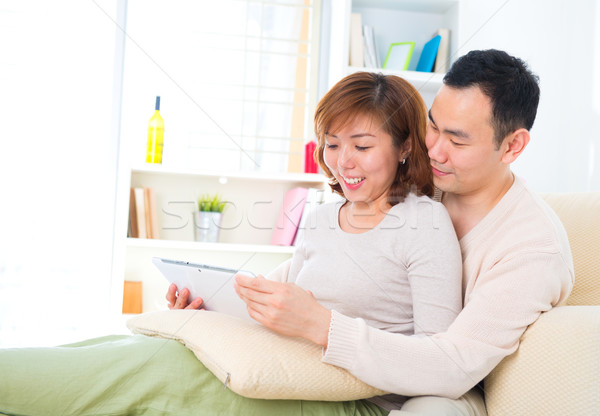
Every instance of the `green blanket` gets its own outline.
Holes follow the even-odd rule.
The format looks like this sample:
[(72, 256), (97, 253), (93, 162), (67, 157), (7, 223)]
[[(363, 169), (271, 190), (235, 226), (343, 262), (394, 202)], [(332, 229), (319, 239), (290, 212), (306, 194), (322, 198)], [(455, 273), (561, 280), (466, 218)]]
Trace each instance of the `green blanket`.
[(10, 415), (178, 415), (242, 415), (246, 416), (291, 415), (361, 415), (378, 416), (388, 413), (367, 401), (337, 402), (326, 402), (287, 400), (268, 400), (250, 399), (240, 396), (225, 388), (221, 382), (208, 371), (192, 352), (176, 341), (136, 335), (132, 336), (110, 336), (59, 347), (39, 348), (0, 349), (0, 413)]

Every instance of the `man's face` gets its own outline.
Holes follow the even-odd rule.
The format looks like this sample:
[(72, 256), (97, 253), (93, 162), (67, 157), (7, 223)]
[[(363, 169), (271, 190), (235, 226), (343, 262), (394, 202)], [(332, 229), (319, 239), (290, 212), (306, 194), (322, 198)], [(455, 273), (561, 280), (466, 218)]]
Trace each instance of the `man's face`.
[(501, 162), (502, 151), (495, 148), (494, 133), (491, 123), (492, 106), (489, 98), (477, 87), (458, 89), (443, 85), (435, 98), (429, 114), (429, 121), (427, 129), (426, 143), (433, 170), (435, 186), (445, 192), (461, 195), (473, 195), (483, 190), (497, 178), (501, 178), (506, 165)]

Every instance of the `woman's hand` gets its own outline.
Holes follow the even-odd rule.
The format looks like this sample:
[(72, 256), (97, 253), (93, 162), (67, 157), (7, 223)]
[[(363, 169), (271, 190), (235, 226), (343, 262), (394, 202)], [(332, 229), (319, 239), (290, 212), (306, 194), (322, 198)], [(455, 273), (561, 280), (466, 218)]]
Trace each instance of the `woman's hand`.
[(168, 309), (199, 309), (203, 302), (202, 298), (195, 298), (192, 302), (188, 304), (189, 290), (185, 288), (178, 292), (177, 286), (174, 283), (169, 286), (166, 296), (166, 300), (168, 301)]
[(292, 283), (284, 283), (267, 280), (260, 275), (254, 278), (238, 274), (235, 278), (235, 289), (240, 297), (247, 305), (249, 315), (258, 322), (283, 335), (303, 337), (323, 347), (327, 347), (331, 312), (317, 302), (311, 292), (307, 291)]

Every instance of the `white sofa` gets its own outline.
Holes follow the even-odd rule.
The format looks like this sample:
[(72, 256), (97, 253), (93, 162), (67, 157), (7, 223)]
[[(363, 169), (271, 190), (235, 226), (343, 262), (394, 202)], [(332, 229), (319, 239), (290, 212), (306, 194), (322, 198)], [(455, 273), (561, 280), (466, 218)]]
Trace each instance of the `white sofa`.
[(575, 283), (572, 293), (565, 303), (542, 315), (523, 335), (519, 349), (512, 355), (504, 359), (500, 364), (484, 381), (486, 403), (489, 416), (600, 415), (600, 192), (589, 193), (545, 194), (544, 198), (558, 214), (567, 231), (574, 259)]

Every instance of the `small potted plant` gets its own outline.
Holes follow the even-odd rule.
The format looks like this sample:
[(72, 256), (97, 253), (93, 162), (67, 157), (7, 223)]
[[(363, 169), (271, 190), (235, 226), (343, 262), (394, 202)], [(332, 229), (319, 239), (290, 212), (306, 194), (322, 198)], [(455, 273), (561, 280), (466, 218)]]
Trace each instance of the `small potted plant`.
[(217, 242), (218, 240), (221, 221), (226, 202), (222, 200), (218, 194), (212, 195), (205, 194), (198, 198), (198, 210), (194, 212), (195, 236), (195, 241), (210, 242)]

